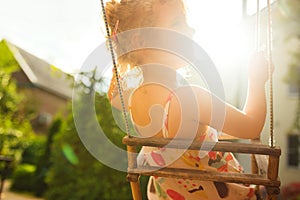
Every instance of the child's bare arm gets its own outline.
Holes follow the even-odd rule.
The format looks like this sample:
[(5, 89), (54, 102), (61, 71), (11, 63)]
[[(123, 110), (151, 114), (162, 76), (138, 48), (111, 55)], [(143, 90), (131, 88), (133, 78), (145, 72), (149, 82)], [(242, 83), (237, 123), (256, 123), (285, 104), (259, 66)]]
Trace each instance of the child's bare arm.
[[(176, 119), (176, 115), (180, 115), (180, 110), (183, 109), (183, 105), (185, 105), (184, 109), (193, 111), (197, 108), (192, 108), (192, 98), (196, 97), (196, 100), (198, 105), (198, 119), (193, 119), (204, 125), (208, 125), (220, 131), (236, 137), (249, 139), (258, 138), (264, 125), (266, 116), (266, 107), (265, 84), (268, 79), (268, 62), (263, 58), (262, 54), (257, 54), (252, 60), (249, 67), (249, 81), (247, 99), (243, 110), (240, 110), (220, 99), (203, 88), (197, 87), (193, 87), (194, 94), (191, 94), (190, 90), (183, 88), (176, 90), (177, 98), (174, 98), (174, 103), (172, 103), (170, 109), (174, 117), (170, 116), (170, 120)], [(171, 121), (170, 124), (177, 123)]]

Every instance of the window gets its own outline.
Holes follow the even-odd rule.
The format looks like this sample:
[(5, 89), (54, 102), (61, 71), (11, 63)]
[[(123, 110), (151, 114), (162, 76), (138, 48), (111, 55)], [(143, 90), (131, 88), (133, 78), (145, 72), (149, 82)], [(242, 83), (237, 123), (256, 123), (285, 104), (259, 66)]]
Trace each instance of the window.
[(293, 134), (289, 134), (291, 135), (288, 135), (288, 156), (287, 163), (288, 161), (288, 166), (293, 167), (300, 168), (300, 135)]
[(288, 87), (288, 95), (292, 97), (298, 97), (299, 95), (299, 85), (297, 84), (289, 84)]
[(38, 117), (38, 121), (39, 125), (46, 126), (50, 125), (52, 121), (52, 115), (48, 113), (40, 113)]

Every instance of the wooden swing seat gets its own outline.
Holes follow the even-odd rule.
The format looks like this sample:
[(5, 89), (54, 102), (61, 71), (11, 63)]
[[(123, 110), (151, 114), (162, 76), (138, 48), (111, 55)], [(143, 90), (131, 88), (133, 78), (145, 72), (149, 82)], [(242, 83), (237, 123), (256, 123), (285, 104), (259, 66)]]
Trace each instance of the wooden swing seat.
[[(123, 142), (128, 148), (128, 174), (127, 179), (130, 181), (133, 188), (136, 183), (138, 188), (139, 175), (165, 177), (174, 178), (197, 179), (197, 180), (208, 181), (225, 182), (246, 184), (263, 185), (267, 187), (268, 199), (276, 199), (276, 197), (280, 192), (280, 181), (278, 177), (278, 173), (279, 159), (281, 154), (281, 150), (279, 146), (272, 147), (262, 144), (254, 143), (231, 143), (224, 141), (220, 141), (216, 143), (213, 143), (212, 151), (228, 152), (249, 154), (256, 155), (265, 155), (269, 156), (267, 173), (266, 175), (258, 174), (259, 169), (252, 169), (253, 173), (252, 174), (246, 173), (235, 173), (200, 170), (185, 169), (171, 168), (167, 167), (163, 168), (152, 167), (146, 166), (148, 167), (137, 166), (136, 154), (131, 154), (136, 152), (136, 147), (141, 146), (164, 147), (168, 144), (168, 148), (177, 148), (182, 149), (186, 148), (186, 144), (191, 144), (188, 149), (191, 150), (199, 150), (203, 143), (199, 141), (192, 141), (184, 139), (151, 138), (141, 138), (124, 136)], [(140, 192), (133, 190), (133, 193), (136, 192), (138, 197)], [(257, 164), (251, 167), (258, 168)], [(173, 143), (170, 143), (171, 139)]]
[[(163, 168), (145, 167), (137, 166), (136, 147), (139, 146), (165, 147), (166, 145), (170, 148), (186, 149), (186, 144), (190, 144), (188, 149), (193, 150), (199, 150), (202, 145), (202, 142), (183, 139), (172, 139), (172, 147), (170, 143), (171, 139), (161, 138), (138, 138), (130, 136), (126, 117), (125, 106), (121, 89), (120, 79), (116, 78), (117, 80), (122, 108), (126, 126), (127, 135), (123, 139), (123, 143), (127, 145), (128, 163), (128, 174), (127, 178), (130, 182), (134, 200), (141, 200), (142, 198), (139, 182), (139, 175), (155, 176), (177, 178), (196, 179), (204, 181), (229, 182), (236, 183), (262, 185), (266, 186), (267, 192), (267, 199), (276, 200), (277, 196), (280, 192), (280, 181), (278, 177), (279, 161), (281, 150), (279, 147), (273, 145), (273, 98), (272, 70), (269, 70), (270, 84), (270, 130), (271, 146), (256, 143), (254, 144), (220, 142), (214, 143), (212, 151), (239, 153), (252, 154), (252, 174), (234, 173), (198, 170), (171, 168), (167, 167)], [(114, 54), (110, 31), (108, 24), (103, 0), (101, 0), (101, 5), (105, 24), (109, 47), (111, 53), (115, 76), (119, 77), (116, 59)], [(267, 33), (269, 61), (271, 61), (272, 61), (271, 42), (271, 27), (270, 0), (267, 0), (268, 16), (268, 35)], [(259, 174), (259, 161), (254, 159), (257, 157), (254, 155), (264, 155), (268, 156), (268, 166), (267, 164), (266, 174)], [(259, 19), (259, 0), (258, 0), (257, 7), (257, 19)], [(272, 62), (269, 62), (269, 68), (272, 68), (271, 64)], [(257, 36), (257, 45), (259, 41)], [(256, 34), (260, 34), (258, 30)], [(256, 24), (259, 28), (259, 23)]]

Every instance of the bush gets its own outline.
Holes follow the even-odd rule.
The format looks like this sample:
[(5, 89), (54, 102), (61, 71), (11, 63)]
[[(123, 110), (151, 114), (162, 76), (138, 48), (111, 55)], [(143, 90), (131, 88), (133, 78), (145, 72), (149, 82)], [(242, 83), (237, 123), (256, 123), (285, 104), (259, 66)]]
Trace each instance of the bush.
[(45, 148), (45, 145), (46, 141), (44, 136), (36, 136), (26, 143), (28, 143), (28, 145), (24, 150), (22, 154), (22, 158), (21, 163), (28, 164), (37, 165), (41, 156), (42, 156)]
[(37, 166), (45, 148), (45, 137), (43, 136), (35, 136), (30, 139), (30, 140), (26, 142), (27, 144), (22, 154), (21, 160), (19, 164), (16, 164), (16, 165), (13, 170), (12, 181), (12, 190), (20, 191), (24, 192), (35, 193), (36, 189), (36, 183), (38, 178), (36, 174), (37, 168)]
[(45, 145), (43, 146), (43, 150), (41, 155), (39, 158), (35, 175), (36, 175), (35, 180), (35, 195), (38, 196), (43, 196), (43, 195), (47, 189), (46, 179), (49, 169), (51, 165), (50, 158), (52, 153), (52, 149), (53, 139), (55, 135), (56, 134), (60, 131), (62, 123), (62, 118), (58, 116), (53, 122), (50, 127), (48, 131), (47, 138)]
[[(48, 188), (45, 195), (45, 198), (51, 200), (83, 200), (81, 199), (95, 200), (104, 199), (102, 200), (116, 199), (123, 200), (131, 199), (131, 192), (129, 183), (126, 180), (126, 173), (109, 168), (98, 161), (88, 152), (80, 140), (76, 130), (72, 113), (71, 111), (67, 120), (65, 120), (61, 130), (55, 137), (51, 157), (51, 166), (50, 171), (47, 176), (47, 180)], [(100, 121), (102, 121), (102, 128), (108, 129), (111, 134), (110, 136), (112, 141), (120, 144), (124, 133), (118, 129), (111, 114), (111, 108), (105, 96), (97, 97), (98, 105), (101, 105), (101, 116), (99, 116)], [(95, 130), (90, 124), (88, 120), (83, 118), (82, 123), (86, 124), (86, 132), (88, 133)], [(118, 158), (118, 161), (126, 160), (126, 158)], [(102, 145), (100, 140), (99, 145), (99, 149), (101, 149)]]
[(13, 174), (12, 181), (11, 189), (17, 191), (28, 192), (32, 192), (34, 191), (34, 187), (35, 173), (36, 168), (34, 165), (28, 164), (19, 164), (21, 165), (17, 165)]

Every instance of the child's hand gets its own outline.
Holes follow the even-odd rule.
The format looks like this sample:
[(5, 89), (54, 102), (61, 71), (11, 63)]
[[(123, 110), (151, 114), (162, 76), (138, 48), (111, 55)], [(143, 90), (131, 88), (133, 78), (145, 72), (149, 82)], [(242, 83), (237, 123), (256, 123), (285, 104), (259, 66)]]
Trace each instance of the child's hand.
[[(263, 52), (258, 52), (253, 55), (250, 61), (249, 68), (249, 81), (253, 83), (265, 84), (266, 82), (269, 78), (269, 63), (265, 56)], [(272, 64), (272, 74), (274, 70), (274, 67)]]

